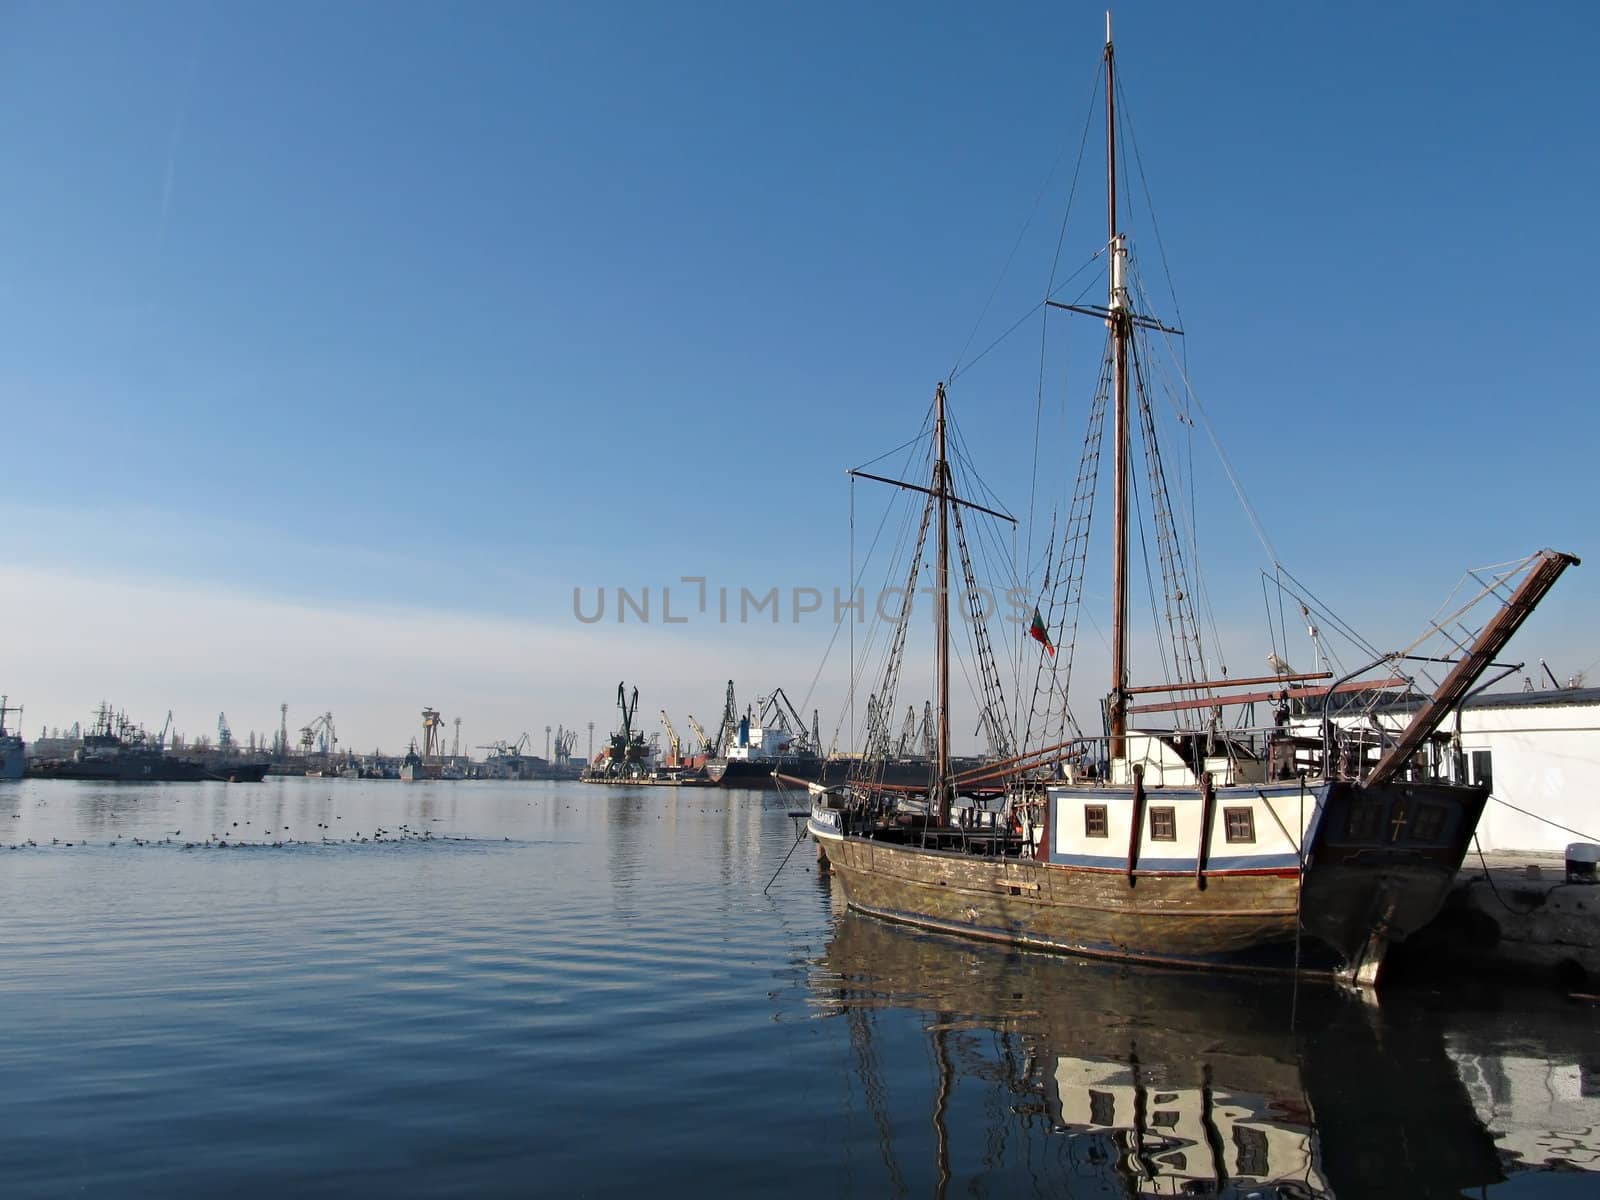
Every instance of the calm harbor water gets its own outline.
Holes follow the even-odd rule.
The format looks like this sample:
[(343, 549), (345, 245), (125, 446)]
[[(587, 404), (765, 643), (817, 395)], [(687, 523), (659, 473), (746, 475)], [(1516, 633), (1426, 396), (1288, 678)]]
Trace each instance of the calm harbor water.
[(5, 1195), (1110, 1196), (1568, 1197), (1600, 1194), (1600, 1006), (1541, 991), (1414, 987), (1367, 1005), (1322, 991), (1193, 974), (1150, 973), (944, 941), (845, 914), (807, 845), (792, 854), (796, 797), (710, 790), (612, 789), (569, 784), (271, 779), (260, 785), (107, 786), (35, 781), (0, 785), (0, 1182)]

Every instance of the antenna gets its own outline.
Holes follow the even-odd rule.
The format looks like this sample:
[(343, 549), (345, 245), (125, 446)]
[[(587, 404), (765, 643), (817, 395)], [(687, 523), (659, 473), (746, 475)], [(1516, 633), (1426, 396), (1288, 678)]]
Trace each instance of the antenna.
[(1306, 604), (1302, 602), (1300, 606), (1302, 615), (1306, 622), (1308, 635), (1313, 646), (1317, 671), (1326, 670), (1327, 660), (1320, 638), (1320, 632)]

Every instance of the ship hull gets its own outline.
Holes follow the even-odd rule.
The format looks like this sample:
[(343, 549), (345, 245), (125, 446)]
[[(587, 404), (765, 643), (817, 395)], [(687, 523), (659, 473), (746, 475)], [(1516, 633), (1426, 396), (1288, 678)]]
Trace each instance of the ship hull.
[[(826, 796), (816, 803), (808, 826), (851, 907), (881, 918), (951, 934), (1051, 951), (1177, 966), (1319, 971), (1375, 986), (1387, 948), (1429, 922), (1444, 904), (1485, 799), (1482, 789), (1436, 785), (1399, 785), (1370, 789), (1337, 782), (1306, 789), (1250, 788), (1250, 796), (1165, 789), (1136, 801), (1182, 812), (1182, 805), (1205, 806), (1214, 819), (1209, 836), (1200, 839), (1195, 810), (1174, 821), (1174, 829), (1197, 834), (1190, 856), (1128, 835), (1132, 821), (1117, 829), (1115, 805), (1139, 812), (1131, 788), (1052, 788), (1046, 825), (1028, 840), (997, 832), (990, 837), (1012, 847), (1014, 856), (969, 853), (958, 829), (933, 838), (952, 848), (927, 847), (927, 831), (879, 827), (851, 829), (851, 816)], [(1112, 833), (1098, 862), (1076, 835), (1086, 806), (1095, 810), (1095, 827)], [(1228, 822), (1248, 810), (1264, 835), (1247, 847), (1227, 838)], [(1404, 832), (1431, 808), (1417, 837)]]
[(212, 778), (206, 767), (201, 764), (185, 760), (176, 760), (138, 758), (125, 760), (96, 760), (40, 762), (34, 764), (29, 772), (33, 777), (104, 782), (197, 782)]
[(6, 738), (0, 740), (0, 780), (17, 780), (24, 777), (26, 766), (25, 746), (20, 739)]
[(234, 783), (261, 782), (267, 773), (268, 764), (261, 763), (213, 764), (207, 767), (207, 778), (217, 781)]
[(779, 787), (773, 772), (780, 769), (786, 774), (793, 774), (794, 778), (810, 780), (819, 777), (823, 764), (821, 760), (771, 759), (732, 759), (712, 758), (707, 761), (705, 768), (706, 776), (711, 783), (718, 786), (749, 789), (765, 789)]
[(103, 782), (144, 782), (159, 783), (212, 781), (223, 782), (261, 782), (267, 773), (268, 763), (208, 763), (187, 759), (137, 755), (133, 756), (42, 761), (35, 762), (27, 769), (30, 777)]

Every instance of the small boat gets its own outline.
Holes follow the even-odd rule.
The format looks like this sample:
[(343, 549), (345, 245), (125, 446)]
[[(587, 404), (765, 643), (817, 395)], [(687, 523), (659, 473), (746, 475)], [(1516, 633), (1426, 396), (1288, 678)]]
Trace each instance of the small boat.
[[(1151, 314), (1118, 215), (1115, 62), (1108, 18), (1104, 57), (1109, 237), (1094, 256), (1106, 259), (1109, 295), (1104, 306), (1046, 300), (1042, 307), (1089, 315), (1106, 325), (1106, 345), (1076, 476), (1066, 476), (1071, 507), (1054, 535), (1023, 646), (1035, 651), (1037, 684), (1021, 735), (1009, 711), (984, 612), (963, 612), (976, 652), (970, 672), (983, 725), (1002, 753), (978, 768), (957, 768), (950, 752), (951, 593), (963, 578), (974, 597), (968, 526), (985, 518), (1015, 525), (1015, 517), (959, 491), (948, 447), (951, 419), (944, 382), (936, 387), (929, 424), (931, 479), (913, 483), (857, 470), (851, 475), (897, 486), (922, 506), (885, 666), (871, 699), (867, 749), (844, 790), (816, 793), (808, 828), (851, 909), (926, 929), (1041, 949), (1164, 965), (1320, 972), (1357, 986), (1376, 986), (1388, 949), (1436, 916), (1460, 867), (1489, 790), (1469, 777), (1447, 723), (1527, 616), (1575, 557), (1549, 549), (1470, 577), (1475, 601), (1428, 625), (1429, 641), (1340, 672), (1318, 652), (1319, 670), (1295, 673), (1274, 650), (1271, 675), (1238, 677), (1213, 669), (1195, 596), (1202, 588), (1174, 491), (1165, 476), (1150, 378), (1176, 330)], [(1109, 688), (1102, 701), (1103, 733), (1086, 735), (1071, 714), (1068, 691), (1105, 425), (1111, 426), (1112, 541)], [(919, 788), (888, 784), (880, 771), (894, 737), (883, 716), (896, 712), (907, 628), (925, 559), (933, 562), (934, 649), (936, 741), (931, 783)], [(1129, 671), (1131, 546), (1145, 545), (1158, 678), (1134, 685)], [(1371, 714), (1398, 693), (1417, 699), (1403, 728), (1386, 727)], [(1133, 520), (1136, 443), (1144, 446), (1139, 526)], [(1478, 602), (1493, 611), (1474, 632), (1466, 621)], [(1251, 721), (1257, 704), (1270, 707), (1270, 725)]]

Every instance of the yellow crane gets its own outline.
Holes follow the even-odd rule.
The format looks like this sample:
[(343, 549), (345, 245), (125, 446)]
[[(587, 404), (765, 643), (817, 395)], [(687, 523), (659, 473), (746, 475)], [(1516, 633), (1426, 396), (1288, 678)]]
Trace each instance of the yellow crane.
[(687, 718), (689, 726), (701, 744), (700, 753), (709, 755), (713, 753), (710, 740), (704, 729), (690, 713)]
[(681, 762), (681, 746), (679, 737), (675, 730), (665, 709), (660, 712), (662, 722), (669, 739), (670, 751), (668, 766), (678, 766)]

